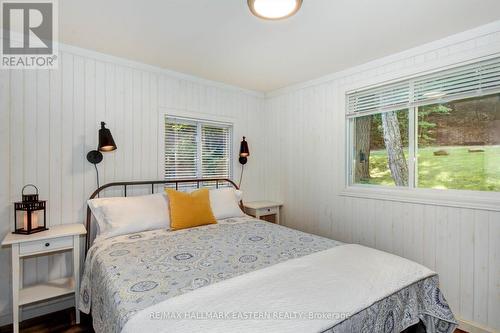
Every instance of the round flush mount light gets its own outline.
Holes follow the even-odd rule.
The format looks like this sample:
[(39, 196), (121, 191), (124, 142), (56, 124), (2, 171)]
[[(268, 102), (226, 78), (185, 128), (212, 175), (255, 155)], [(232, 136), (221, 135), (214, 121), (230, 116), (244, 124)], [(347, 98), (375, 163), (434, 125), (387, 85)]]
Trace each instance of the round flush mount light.
[(302, 3), (302, 0), (247, 0), (249, 8), (254, 15), (260, 18), (270, 20), (278, 20), (287, 18), (296, 14), (301, 7)]

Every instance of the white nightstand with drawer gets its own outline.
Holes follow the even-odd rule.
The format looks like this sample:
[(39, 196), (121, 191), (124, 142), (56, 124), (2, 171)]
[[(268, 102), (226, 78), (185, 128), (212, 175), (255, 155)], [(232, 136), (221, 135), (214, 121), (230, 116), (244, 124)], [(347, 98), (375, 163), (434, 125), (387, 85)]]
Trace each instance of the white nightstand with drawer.
[[(65, 225), (52, 226), (49, 230), (28, 235), (12, 234), (8, 233), (2, 242), (2, 246), (11, 246), (12, 250), (12, 278), (13, 310), (13, 325), (15, 333), (19, 332), (19, 315), (20, 307), (24, 305), (48, 299), (74, 293), (75, 297), (76, 311), (76, 320), (78, 324), (80, 319), (78, 307), (80, 276), (80, 236), (86, 234), (86, 230), (83, 224), (63, 224)], [(22, 286), (22, 276), (21, 261), (26, 257), (45, 255), (56, 252), (73, 250), (73, 276), (50, 281), (27, 287)]]
[(269, 201), (256, 201), (252, 202), (247, 202), (243, 204), (245, 212), (246, 213), (258, 219), (261, 219), (266, 221), (275, 223), (280, 224), (280, 209), (283, 204), (281, 203)]

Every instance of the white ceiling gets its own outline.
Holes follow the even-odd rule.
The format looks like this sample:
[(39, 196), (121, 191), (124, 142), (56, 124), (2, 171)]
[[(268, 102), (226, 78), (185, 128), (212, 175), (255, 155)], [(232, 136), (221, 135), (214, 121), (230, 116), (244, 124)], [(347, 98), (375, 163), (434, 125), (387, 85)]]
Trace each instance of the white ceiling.
[(282, 21), (263, 21), (251, 15), (244, 0), (59, 0), (61, 42), (114, 55), (173, 70), (260, 91), (268, 91), (315, 78), (500, 19), (500, 0), (304, 0), (302, 8), (296, 16)]

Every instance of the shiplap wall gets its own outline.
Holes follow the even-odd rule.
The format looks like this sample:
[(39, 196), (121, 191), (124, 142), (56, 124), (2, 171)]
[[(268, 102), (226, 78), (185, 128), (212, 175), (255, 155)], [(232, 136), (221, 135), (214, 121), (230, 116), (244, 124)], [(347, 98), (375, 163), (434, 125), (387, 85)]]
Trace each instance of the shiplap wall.
[[(119, 148), (114, 153), (104, 153), (104, 161), (99, 166), (102, 184), (116, 180), (163, 179), (161, 142), (159, 138), (161, 114), (165, 110), (175, 110), (177, 114), (185, 112), (213, 118), (220, 116), (235, 122), (234, 152), (237, 153), (241, 136), (247, 135), (252, 155), (246, 167), (243, 185), (246, 199), (259, 199), (264, 180), (262, 116), (264, 99), (261, 94), (166, 71), (108, 56), (71, 47), (61, 46), (59, 70), (24, 70), (0, 71), (0, 237), (11, 231), (13, 218), (12, 202), (19, 200), (22, 186), (28, 183), (36, 184), (40, 190), (40, 198), (48, 200), (48, 225), (84, 222), (85, 200), (96, 187), (94, 167), (86, 161), (86, 153), (97, 146), (97, 131), (101, 120), (106, 121)], [(24, 261), (24, 283), (29, 284), (66, 275), (71, 271), (71, 258), (67, 255), (56, 255), (29, 259)], [(3, 268), (0, 272), (0, 325), (11, 320), (10, 248), (1, 248), (0, 261)], [(234, 177), (239, 177), (239, 164), (235, 163)]]
[[(235, 152), (240, 135), (248, 135), (252, 152), (244, 182), (247, 199), (276, 199), (284, 201), (283, 219), (288, 226), (348, 242), (360, 243), (405, 256), (440, 272), (444, 291), (454, 310), (463, 319), (500, 330), (500, 213), (484, 211), (339, 196), (344, 187), (345, 138), (344, 96), (346, 87), (365, 86), (500, 52), (500, 24), (496, 24), (465, 33), (314, 81), (272, 93), (265, 100), (259, 94), (196, 79), (103, 55), (73, 48), (62, 48), (60, 69), (55, 71), (0, 71), (0, 230), (0, 238), (9, 232), (12, 224), (12, 202), (19, 199), (22, 184), (33, 182), (40, 186), (42, 198), (49, 199), (49, 224), (83, 222), (84, 202), (95, 185), (94, 169), (85, 161), (85, 152), (96, 147), (98, 122), (103, 120), (108, 122), (119, 148), (116, 152), (108, 154), (100, 166), (101, 182), (162, 177), (159, 135), (160, 110), (169, 109), (233, 118), (237, 125)], [(69, 257), (54, 256), (27, 260), (24, 265), (25, 283), (54, 278), (69, 273)], [(0, 261), (4, 268), (0, 272), (0, 324), (10, 320), (10, 250), (0, 249)]]
[(464, 33), (317, 80), (270, 93), (266, 102), (267, 146), (268, 159), (271, 166), (267, 191), (269, 197), (284, 202), (283, 217), (286, 225), (295, 228), (347, 242), (358, 243), (394, 253), (419, 262), (439, 273), (444, 293), (452, 308), (460, 319), (493, 329), (500, 330), (500, 212), (459, 208), (340, 196), (345, 187), (345, 93), (347, 89), (359, 88), (495, 54), (500, 55), (500, 21), (490, 25)]

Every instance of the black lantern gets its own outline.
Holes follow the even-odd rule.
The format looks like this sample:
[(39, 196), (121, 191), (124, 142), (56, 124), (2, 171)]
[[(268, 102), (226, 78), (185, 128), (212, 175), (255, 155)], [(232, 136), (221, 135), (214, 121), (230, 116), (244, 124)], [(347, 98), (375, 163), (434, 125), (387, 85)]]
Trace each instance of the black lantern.
[[(14, 203), (15, 208), (14, 225), (14, 229), (13, 233), (20, 234), (30, 234), (46, 230), (46, 201), (39, 201), (38, 188), (32, 184), (28, 184), (22, 188), (22, 201)], [(32, 187), (36, 190), (36, 194), (25, 194), (24, 192), (27, 187)]]

